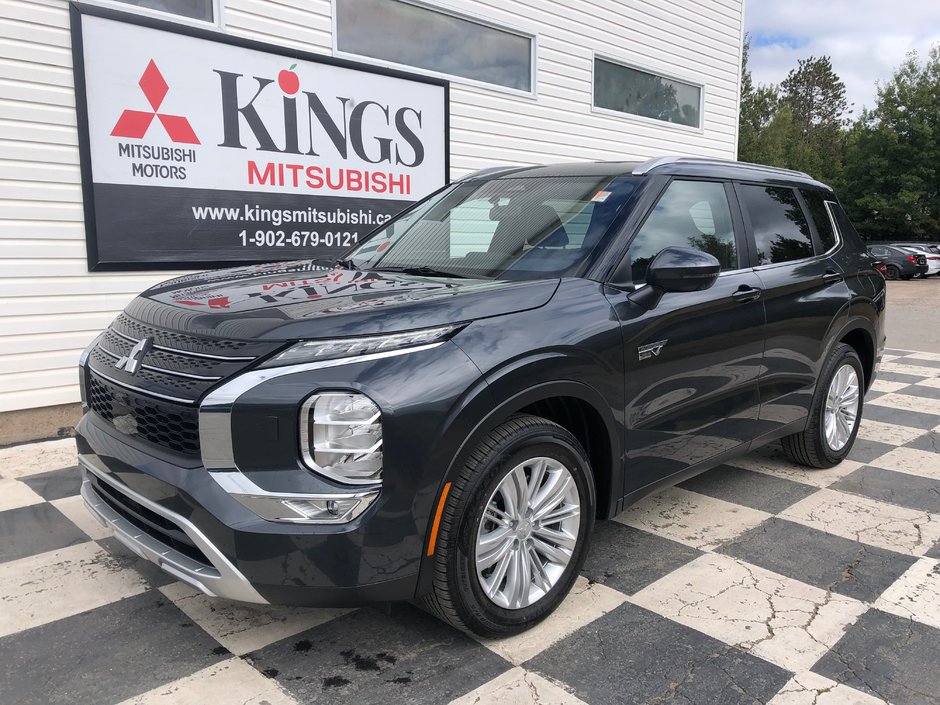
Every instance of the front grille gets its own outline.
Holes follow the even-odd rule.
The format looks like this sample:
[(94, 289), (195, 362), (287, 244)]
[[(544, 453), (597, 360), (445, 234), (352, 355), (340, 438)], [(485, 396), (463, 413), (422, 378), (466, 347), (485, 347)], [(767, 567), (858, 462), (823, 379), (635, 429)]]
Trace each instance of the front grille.
[[(123, 433), (186, 456), (199, 456), (198, 402), (209, 390), (224, 380), (242, 371), (260, 356), (275, 351), (282, 343), (209, 338), (160, 329), (121, 314), (99, 340), (88, 356), (87, 403), (93, 412)], [(153, 345), (134, 375), (119, 366), (120, 360), (129, 354), (142, 337), (151, 337)]]
[(149, 442), (181, 454), (194, 456), (199, 454), (198, 413), (196, 408), (159, 401), (131, 393), (92, 374), (89, 378), (88, 389), (88, 404), (91, 410), (105, 420), (113, 424), (117, 430), (125, 434), (139, 437)]
[(190, 558), (208, 566), (212, 565), (206, 556), (176, 524), (145, 507), (107, 483), (100, 480), (89, 473), (94, 490), (103, 501), (129, 522), (152, 537)]

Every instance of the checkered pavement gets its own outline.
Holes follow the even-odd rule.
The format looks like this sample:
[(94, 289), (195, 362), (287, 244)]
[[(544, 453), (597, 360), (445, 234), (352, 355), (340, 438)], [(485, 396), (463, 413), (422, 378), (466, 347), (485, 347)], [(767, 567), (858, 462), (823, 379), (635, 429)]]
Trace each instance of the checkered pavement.
[(830, 470), (814, 471), (793, 466), (773, 445), (643, 500), (612, 521), (598, 524), (592, 550), (573, 592), (555, 615), (528, 633), (500, 641), (475, 641), (406, 604), (356, 609), (305, 609), (249, 606), (210, 600), (133, 556), (95, 523), (81, 505), (73, 441), (61, 440), (0, 450), (0, 701), (6, 703), (133, 704), (455, 703), (652, 703), (816, 705), (893, 703), (897, 705), (940, 704), (940, 354), (890, 350), (867, 401), (862, 426), (850, 459)]

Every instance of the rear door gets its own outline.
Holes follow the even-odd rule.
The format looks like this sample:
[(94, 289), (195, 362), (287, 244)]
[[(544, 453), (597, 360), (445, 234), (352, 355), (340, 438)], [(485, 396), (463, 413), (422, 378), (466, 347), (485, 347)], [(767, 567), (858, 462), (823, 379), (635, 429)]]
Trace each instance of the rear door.
[(759, 388), (761, 401), (760, 419), (765, 431), (771, 432), (802, 423), (810, 408), (817, 378), (827, 353), (827, 344), (833, 333), (847, 319), (851, 295), (845, 280), (846, 275), (834, 256), (842, 245), (836, 241), (831, 221), (824, 206), (814, 218), (802, 194), (792, 186), (737, 182), (735, 187), (741, 206), (756, 273), (760, 280), (766, 317), (766, 340)]
[(719, 180), (672, 179), (633, 239), (627, 253), (635, 287), (644, 286), (647, 267), (656, 254), (668, 246), (692, 247), (715, 255), (723, 269), (712, 288), (700, 292), (666, 293), (651, 311), (634, 304), (626, 291), (608, 292), (620, 320), (625, 351), (625, 478), (624, 495), (743, 446), (755, 436), (759, 409), (757, 384), (763, 351), (764, 316), (759, 279), (750, 268), (738, 210), (734, 209), (732, 185)]

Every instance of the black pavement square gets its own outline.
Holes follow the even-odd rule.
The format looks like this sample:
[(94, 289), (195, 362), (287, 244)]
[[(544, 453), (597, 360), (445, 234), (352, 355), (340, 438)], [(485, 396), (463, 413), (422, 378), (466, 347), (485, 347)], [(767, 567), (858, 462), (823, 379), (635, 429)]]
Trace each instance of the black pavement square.
[(893, 364), (912, 365), (936, 368), (940, 369), (940, 361), (921, 359), (916, 357), (904, 356), (891, 361)]
[(934, 544), (935, 545), (924, 554), (928, 557), (940, 559), (940, 540)]
[(877, 380), (889, 381), (893, 382), (911, 384), (921, 382), (926, 378), (922, 375), (915, 375), (904, 373), (895, 372), (879, 371), (876, 377)]
[(661, 702), (753, 705), (767, 703), (791, 677), (791, 673), (775, 665), (630, 603), (625, 604), (591, 622), (526, 663), (525, 667), (564, 684), (586, 703), (628, 703), (643, 704)]
[[(925, 430), (930, 430), (940, 424), (940, 416), (932, 414), (899, 409), (873, 404), (867, 404), (863, 410), (863, 418), (865, 419)], [(865, 459), (858, 462), (870, 462)]]
[(581, 572), (592, 582), (602, 584), (629, 595), (633, 594), (701, 555), (701, 551), (668, 539), (613, 521), (605, 521), (596, 523), (589, 552)]
[(81, 475), (77, 467), (69, 468), (51, 471), (25, 477), (20, 480), (47, 501), (51, 501), (79, 494), (82, 480)]
[[(877, 458), (893, 450), (896, 446), (889, 444), (874, 441), (862, 438), (856, 438), (853, 446), (847, 457), (848, 460), (863, 463), (868, 463)], [(864, 418), (870, 418), (868, 411), (873, 407), (865, 406)]]
[[(940, 432), (929, 431), (921, 436), (920, 436), (905, 444), (904, 447), (936, 453), (940, 454)], [(940, 455), (938, 455), (938, 463), (940, 463)]]
[(100, 705), (116, 703), (174, 680), (185, 677), (222, 659), (220, 645), (177, 608), (159, 595), (149, 592), (0, 639), (0, 680), (3, 690), (2, 702), (20, 705), (74, 705), (81, 703)]
[(863, 466), (830, 486), (829, 488), (861, 495), (886, 502), (914, 509), (940, 514), (940, 480), (933, 479), (869, 466)]
[(682, 488), (709, 496), (774, 514), (816, 492), (818, 488), (789, 480), (732, 466), (723, 465), (692, 478), (680, 484)]
[(51, 504), (41, 503), (0, 512), (0, 562), (9, 561), (89, 541), (88, 537)]
[(906, 618), (871, 609), (848, 628), (838, 643), (813, 666), (813, 671), (856, 689), (873, 695), (895, 705), (940, 705), (940, 682), (937, 671), (940, 648), (940, 630)]
[(932, 399), (940, 399), (940, 388), (915, 384), (904, 389), (903, 394), (916, 396), (918, 397)]
[(884, 396), (885, 392), (882, 392), (871, 390), (865, 394), (865, 399), (866, 403), (870, 402), (882, 396)]
[(474, 640), (410, 605), (393, 605), (388, 613), (372, 608), (361, 609), (250, 654), (247, 660), (266, 675), (274, 678), (300, 702), (339, 702), (360, 705), (397, 703), (432, 704), (445, 703), (478, 687), (511, 668), (511, 664)]
[(719, 549), (723, 553), (800, 581), (866, 602), (872, 602), (915, 562), (916, 558), (836, 536), (776, 517), (772, 517)]

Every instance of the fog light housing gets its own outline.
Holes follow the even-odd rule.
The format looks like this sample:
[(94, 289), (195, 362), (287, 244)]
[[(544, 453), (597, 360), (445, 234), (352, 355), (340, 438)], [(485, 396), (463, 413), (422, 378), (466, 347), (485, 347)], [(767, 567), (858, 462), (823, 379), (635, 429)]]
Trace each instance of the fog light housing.
[(311, 395), (302, 406), (299, 420), (301, 451), (304, 464), (313, 471), (344, 484), (369, 485), (380, 483), (383, 464), (381, 411), (373, 401), (363, 394), (355, 392), (325, 392)]

